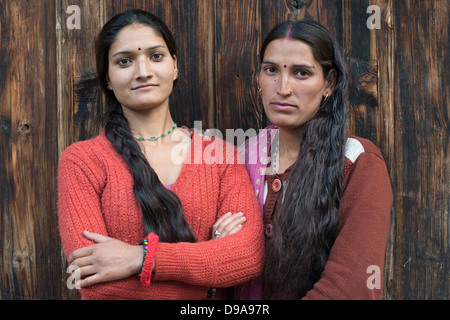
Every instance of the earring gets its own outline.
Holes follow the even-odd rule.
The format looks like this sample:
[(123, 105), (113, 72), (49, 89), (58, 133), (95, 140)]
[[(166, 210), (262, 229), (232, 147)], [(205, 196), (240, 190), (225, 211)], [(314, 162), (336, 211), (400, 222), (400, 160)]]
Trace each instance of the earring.
[(327, 101), (328, 97), (329, 97), (329, 93), (327, 93), (324, 100), (323, 101), (323, 102)]
[(262, 93), (262, 90), (260, 86), (259, 85), (257, 86), (258, 90), (257, 88), (258, 92), (258, 96), (261, 97)]

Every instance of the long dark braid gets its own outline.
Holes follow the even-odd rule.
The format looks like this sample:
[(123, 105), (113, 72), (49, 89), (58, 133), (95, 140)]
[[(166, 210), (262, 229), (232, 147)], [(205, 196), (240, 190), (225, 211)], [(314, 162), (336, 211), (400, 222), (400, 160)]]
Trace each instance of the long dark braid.
[(158, 235), (162, 242), (195, 242), (195, 237), (183, 214), (181, 202), (177, 195), (163, 186), (156, 173), (149, 164), (138, 143), (131, 134), (129, 124), (123, 113), (122, 107), (112, 91), (107, 88), (106, 77), (108, 70), (108, 52), (117, 35), (125, 26), (135, 23), (144, 24), (150, 26), (163, 37), (172, 56), (176, 56), (176, 49), (174, 40), (169, 30), (159, 18), (145, 11), (135, 10), (116, 15), (103, 28), (96, 42), (97, 72), (100, 85), (106, 96), (107, 111), (105, 129), (106, 138), (113, 144), (115, 149), (124, 159), (129, 166), (134, 182), (133, 191), (142, 211), (144, 227), (147, 234), (153, 232)]
[(273, 236), (267, 241), (266, 252), (266, 262), (262, 277), (265, 298), (280, 299), (297, 299), (303, 297), (319, 279), (327, 261), (330, 250), (337, 236), (338, 224), (338, 213), (340, 202), (344, 153), (347, 131), (347, 78), (345, 66), (340, 47), (322, 26), (312, 21), (285, 22), (273, 29), (264, 42), (261, 52), (261, 59), (263, 59), (265, 49), (270, 41), (287, 36), (288, 29), (292, 27), (291, 38), (307, 42), (311, 47), (315, 58), (322, 66), (325, 79), (334, 80), (336, 84), (331, 97), (322, 103), (316, 115), (306, 125), (300, 139), (300, 153), (290, 172), (284, 201), (282, 207), (273, 219), (274, 223)]

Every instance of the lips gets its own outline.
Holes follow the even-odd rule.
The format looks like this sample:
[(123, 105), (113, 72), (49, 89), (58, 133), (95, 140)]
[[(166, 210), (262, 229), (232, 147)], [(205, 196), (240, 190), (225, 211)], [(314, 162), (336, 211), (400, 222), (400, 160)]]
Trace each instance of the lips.
[(287, 103), (285, 102), (281, 102), (276, 101), (269, 103), (275, 108), (281, 110), (286, 110), (299, 108), (296, 105)]
[(144, 84), (146, 85), (142, 85), (135, 88), (132, 88), (132, 90), (143, 90), (153, 88), (157, 86), (156, 84)]

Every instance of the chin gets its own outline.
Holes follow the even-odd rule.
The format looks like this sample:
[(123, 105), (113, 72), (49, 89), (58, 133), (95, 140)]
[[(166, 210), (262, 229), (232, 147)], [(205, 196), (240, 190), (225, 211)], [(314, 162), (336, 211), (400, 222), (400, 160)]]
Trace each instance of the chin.
[(297, 129), (301, 127), (301, 123), (299, 123), (295, 120), (293, 116), (285, 115), (281, 116), (277, 115), (279, 116), (268, 116), (268, 118), (271, 124), (275, 125), (279, 128), (289, 129), (290, 130)]
[(153, 109), (158, 107), (164, 104), (165, 100), (161, 101), (162, 100), (147, 99), (143, 99), (141, 100), (136, 100), (131, 103), (130, 102), (127, 106), (128, 108), (134, 110), (144, 110)]

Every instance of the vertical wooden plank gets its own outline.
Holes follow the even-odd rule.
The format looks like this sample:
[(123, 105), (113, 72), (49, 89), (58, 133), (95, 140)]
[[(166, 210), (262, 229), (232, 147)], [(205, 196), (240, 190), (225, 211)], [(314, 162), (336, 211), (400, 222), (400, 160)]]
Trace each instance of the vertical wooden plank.
[(381, 2), (382, 14), (382, 25), (376, 36), (379, 71), (378, 92), (380, 108), (380, 117), (377, 129), (379, 140), (384, 142), (384, 151), (394, 193), (391, 227), (387, 249), (385, 272), (386, 285), (384, 294), (386, 299), (448, 299), (449, 294), (448, 269), (448, 213), (449, 203), (448, 170), (449, 131), (447, 73), (440, 73), (438, 69), (448, 61), (448, 4), (443, 1), (412, 2), (406, 1), (398, 2), (390, 0)]
[(448, 1), (399, 1), (393, 2), (396, 23), (394, 27), (397, 47), (396, 58), (396, 91), (395, 95), (396, 119), (395, 123), (399, 149), (396, 156), (401, 159), (397, 174), (402, 180), (401, 184), (397, 182), (397, 196), (402, 206), (396, 205), (396, 221), (395, 258), (399, 260), (395, 263), (396, 283), (392, 291), (393, 296), (405, 299), (448, 299), (450, 291), (449, 276), (449, 236), (448, 232), (449, 210), (449, 132), (449, 107), (448, 72), (443, 71), (444, 66), (448, 64)]
[(49, 299), (60, 296), (61, 292), (60, 264), (61, 258), (59, 251), (56, 220), (56, 199), (55, 195), (57, 155), (56, 126), (56, 109), (54, 101), (56, 95), (55, 60), (55, 19), (47, 19), (47, 13), (55, 12), (55, 2), (51, 0), (38, 2), (32, 1), (1, 1), (0, 2), (0, 32), (1, 36), (0, 55), (3, 59), (0, 74), (0, 146), (2, 157), (0, 164), (0, 204), (1, 211), (0, 226), (1, 233), (0, 258), (0, 299)]
[[(381, 27), (382, 32), (377, 32), (376, 42), (378, 46), (378, 74), (379, 78), (378, 85), (378, 93), (381, 106), (389, 106), (390, 111), (395, 109), (395, 88), (398, 84), (394, 75), (399, 70), (396, 70), (395, 59), (396, 42), (394, 28), (396, 22), (392, 1), (383, 2), (383, 23)], [(399, 259), (395, 258), (396, 250), (395, 246), (399, 243), (395, 239), (404, 236), (398, 228), (404, 223), (401, 220), (402, 202), (402, 197), (397, 196), (398, 192), (396, 188), (400, 188), (403, 181), (399, 169), (403, 163), (402, 157), (396, 157), (396, 150), (389, 149), (386, 160), (387, 164), (390, 169), (391, 182), (393, 186), (394, 197), (391, 218), (391, 223), (386, 255), (384, 299), (394, 299), (400, 297), (396, 294), (393, 294), (393, 290), (400, 281), (400, 277), (396, 274), (396, 270), (399, 270), (398, 265)], [(390, 145), (401, 149), (401, 144), (399, 139), (389, 139)], [(392, 124), (396, 116), (391, 111), (391, 116), (384, 120)], [(387, 128), (393, 133), (398, 130), (399, 125), (394, 126), (392, 125)], [(396, 108), (395, 112), (401, 109)]]
[(216, 15), (216, 38), (215, 43), (216, 69), (215, 90), (217, 107), (216, 122), (216, 128), (225, 133), (227, 129), (234, 129), (241, 128), (245, 130), (249, 128), (261, 128), (261, 116), (254, 117), (262, 112), (258, 109), (257, 94), (257, 85), (255, 76), (258, 68), (257, 57), (260, 44), (260, 1), (254, 0), (246, 0), (242, 1), (236, 0), (227, 1), (223, 0), (217, 0)]
[(349, 129), (358, 135), (371, 140), (379, 147), (383, 149), (380, 145), (382, 142), (377, 139), (377, 133), (376, 124), (380, 114), (379, 105), (377, 98), (377, 84), (378, 80), (377, 67), (377, 54), (375, 50), (373, 37), (379, 30), (370, 30), (367, 26), (367, 20), (369, 16), (366, 9), (373, 3), (367, 0), (361, 1), (356, 1), (346, 0), (343, 6), (343, 28), (342, 32), (344, 53), (346, 53), (349, 73), (349, 98), (350, 102), (349, 117)]
[[(393, 91), (394, 85), (392, 77), (394, 73), (392, 57), (395, 49), (392, 44), (392, 33), (388, 23), (392, 23), (389, 8), (387, 1), (356, 1), (346, 0), (343, 6), (343, 47), (348, 56), (348, 65), (350, 77), (349, 89), (350, 93), (349, 130), (357, 135), (370, 139), (379, 147), (384, 157), (392, 181), (393, 174), (392, 155), (394, 151), (393, 136)], [(393, 224), (391, 223), (386, 252), (386, 257), (384, 269), (384, 298), (389, 298), (388, 287), (393, 275), (392, 242), (395, 238), (393, 231)], [(369, 17), (367, 10), (370, 5), (376, 5), (383, 14), (379, 15), (381, 29), (369, 29), (366, 24)], [(391, 209), (391, 220), (393, 221), (394, 211)]]
[[(104, 6), (103, 1), (70, 0), (57, 0), (55, 9), (57, 25), (55, 29), (57, 40), (56, 46), (57, 58), (57, 81), (58, 139), (58, 156), (72, 143), (90, 138), (100, 133), (104, 111), (100, 90), (96, 83), (94, 40), (104, 22)], [(61, 268), (62, 288), (62, 299), (69, 299), (80, 298), (77, 290), (69, 290), (65, 284), (68, 277), (66, 258), (61, 250), (62, 260)], [(72, 17), (80, 19), (80, 29), (68, 27), (67, 21)], [(79, 10), (79, 17), (74, 16), (75, 11), (70, 10), (70, 6), (76, 6)]]
[[(58, 0), (56, 13), (57, 19), (57, 44), (58, 110), (58, 125), (59, 153), (63, 151), (71, 144), (77, 141), (86, 139), (99, 134), (102, 126), (102, 118), (104, 111), (99, 88), (96, 85), (96, 75), (94, 42), (96, 37), (105, 21), (104, 5), (103, 1), (71, 0)], [(69, 9), (73, 6), (79, 8), (80, 29), (70, 29), (66, 22), (76, 13)]]
[(394, 27), (396, 23), (393, 11), (393, 0), (380, 0), (372, 3), (380, 8), (380, 29), (374, 29), (370, 31), (371, 35), (371, 59), (376, 59), (377, 81), (377, 90), (376, 95), (378, 102), (378, 109), (376, 123), (376, 143), (381, 150), (384, 156), (390, 177), (393, 190), (393, 202), (391, 212), (391, 221), (386, 250), (386, 257), (384, 269), (384, 278), (383, 299), (395, 299), (402, 298), (398, 295), (393, 293), (393, 289), (399, 281), (395, 270), (398, 269), (398, 260), (395, 256), (397, 239), (402, 237), (397, 228), (403, 223), (399, 223), (397, 213), (402, 210), (402, 197), (398, 196), (397, 188), (401, 189), (402, 179), (401, 174), (398, 169), (402, 164), (402, 157), (397, 155), (399, 151), (401, 155), (401, 146), (400, 139), (395, 139), (396, 135), (400, 134), (399, 127), (395, 125), (396, 111), (402, 108), (396, 108), (395, 97), (395, 89), (397, 84), (394, 76), (398, 74), (395, 64), (396, 54), (396, 47)]

